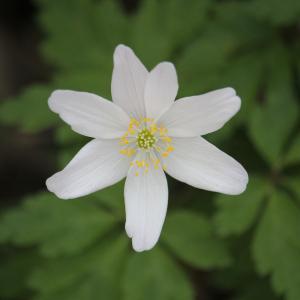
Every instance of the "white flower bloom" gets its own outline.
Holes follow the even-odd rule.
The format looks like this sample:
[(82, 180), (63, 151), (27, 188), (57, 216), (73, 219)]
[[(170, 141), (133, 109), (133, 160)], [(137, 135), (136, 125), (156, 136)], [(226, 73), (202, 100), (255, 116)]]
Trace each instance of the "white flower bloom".
[(137, 251), (149, 250), (155, 245), (159, 238), (167, 211), (168, 195), (167, 181), (164, 171), (176, 179), (198, 188), (233, 195), (240, 194), (245, 190), (248, 180), (248, 174), (239, 163), (200, 136), (220, 129), (240, 108), (240, 99), (232, 88), (225, 88), (197, 96), (183, 98), (174, 102), (178, 88), (176, 71), (172, 63), (162, 62), (149, 73), (131, 49), (123, 45), (119, 45), (114, 52), (114, 66), (111, 85), (113, 102), (108, 101), (101, 97), (90, 93), (62, 90), (54, 91), (49, 100), (49, 107), (55, 112), (78, 133), (94, 138), (91, 142), (84, 146), (65, 168), (48, 179), (46, 183), (49, 190), (62, 199), (70, 199), (86, 195), (116, 183), (127, 176), (125, 184), (126, 232), (132, 240), (133, 248)]

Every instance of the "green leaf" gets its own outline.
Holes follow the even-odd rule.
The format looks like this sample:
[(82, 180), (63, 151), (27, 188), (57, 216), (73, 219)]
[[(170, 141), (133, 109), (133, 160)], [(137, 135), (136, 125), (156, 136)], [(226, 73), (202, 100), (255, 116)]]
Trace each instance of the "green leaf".
[(232, 264), (228, 267), (212, 273), (213, 287), (218, 290), (222, 290), (224, 294), (232, 296), (227, 299), (238, 300), (274, 300), (278, 299), (273, 293), (267, 278), (259, 278), (255, 272), (249, 246), (250, 242), (252, 242), (249, 238), (250, 236), (245, 235), (238, 239), (232, 240), (232, 251), (234, 254), (234, 259)]
[(285, 166), (300, 163), (300, 132), (294, 139), (291, 145), (284, 158), (284, 164)]
[[(214, 30), (213, 28), (208, 30), (185, 48), (182, 55), (178, 60), (177, 69), (179, 76), (179, 81), (182, 87), (179, 94), (187, 96), (197, 93), (203, 93), (216, 88), (217, 84), (222, 76), (222, 72), (229, 66), (228, 59), (240, 42), (235, 37), (230, 31)], [(217, 86), (220, 88), (223, 86)]]
[(131, 255), (125, 273), (122, 287), (124, 295), (124, 300), (153, 300), (151, 299), (160, 300), (190, 300), (194, 299), (192, 287), (185, 274), (171, 258), (158, 247), (148, 252)]
[[(163, 2), (157, 1), (160, 11), (164, 18), (161, 18), (162, 26), (174, 48), (178, 47), (182, 48), (182, 45), (184, 45), (197, 36), (199, 31), (201, 30), (208, 18), (209, 10), (211, 7), (211, 2), (208, 0), (199, 1), (195, 0), (190, 0), (187, 6), (186, 2), (179, 0), (167, 0)], [(158, 21), (154, 17), (153, 22)], [(183, 10), (186, 13), (182, 14)], [(159, 27), (158, 30), (162, 30)]]
[(117, 43), (124, 42), (128, 25), (125, 15), (121, 13), (120, 8), (116, 1), (102, 1), (99, 3), (88, 0), (75, 0), (71, 2), (55, 0), (51, 1), (45, 0), (39, 0), (41, 11), (40, 20), (44, 29), (49, 34), (43, 45), (43, 51), (47, 59), (55, 65), (65, 70), (81, 70), (87, 68), (99, 69), (105, 72), (110, 71), (112, 63), (111, 56), (113, 49)]
[(249, 285), (249, 284), (231, 300), (254, 300), (252, 299), (259, 300), (274, 300), (278, 299), (279, 300), (279, 297), (275, 296), (274, 294), (268, 285), (263, 282), (258, 281)]
[[(166, 34), (163, 28), (161, 28), (162, 24), (163, 16), (163, 12), (160, 8), (162, 7), (157, 0), (152, 1), (146, 0), (141, 3), (141, 7), (139, 9), (139, 13), (134, 17), (134, 21), (132, 25), (131, 43), (128, 45), (134, 48), (137, 54), (141, 59), (147, 68), (152, 68), (158, 62), (158, 58), (160, 55), (160, 60), (165, 60), (170, 56), (172, 48), (171, 40)], [(151, 47), (151, 51), (149, 51), (149, 45), (156, 45), (153, 47)], [(145, 38), (147, 35), (147, 43), (145, 43)]]
[(91, 141), (91, 138), (84, 136), (81, 135), (71, 129), (71, 127), (66, 124), (65, 125), (61, 119), (62, 124), (61, 125), (63, 126), (56, 128), (54, 137), (56, 141), (59, 145), (60, 146), (60, 150), (57, 155), (58, 157), (58, 164), (60, 168), (64, 168), (80, 150), (84, 145)]
[(300, 177), (299, 175), (295, 175), (297, 176), (289, 177), (284, 178), (283, 182), (284, 186), (288, 188), (293, 193), (295, 197), (299, 202), (300, 204)]
[(21, 95), (17, 97), (13, 100), (9, 100), (3, 103), (0, 107), (0, 122), (6, 125), (11, 125), (20, 127), (23, 130), (29, 132), (38, 132), (53, 125), (57, 123), (58, 118), (52, 113), (48, 107), (47, 101), (51, 93), (52, 89), (50, 86), (41, 86), (37, 85), (31, 87), (24, 91)]
[(112, 57), (113, 51), (112, 51), (109, 58), (107, 58), (107, 62), (109, 62), (109, 66), (107, 69), (99, 68), (82, 68), (78, 70), (65, 71), (57, 74), (53, 84), (56, 89), (66, 89), (78, 91), (90, 92), (101, 96), (109, 100), (111, 99), (111, 92), (110, 88), (111, 84), (112, 66)]
[(282, 150), (288, 137), (296, 123), (298, 114), (298, 109), (292, 85), (292, 76), (287, 54), (285, 49), (275, 45), (268, 58), (270, 62), (270, 64), (267, 75), (267, 85), (265, 95), (262, 105), (258, 105), (256, 110), (252, 114), (250, 125), (250, 135), (256, 147), (268, 162), (274, 167), (278, 167), (281, 163), (281, 158)]
[(38, 245), (42, 254), (51, 257), (63, 254), (74, 254), (81, 251), (93, 243), (112, 228), (117, 220), (111, 214), (100, 207), (89, 201), (89, 197), (83, 200), (65, 201), (59, 200), (53, 195), (49, 193), (42, 193), (27, 199), (23, 205), (7, 212), (2, 217), (0, 223), (0, 242), (10, 242), (16, 245), (24, 246), (31, 245)]
[(250, 254), (248, 250), (249, 241), (243, 237), (238, 240), (234, 240), (231, 246), (234, 256), (231, 264), (225, 268), (217, 270), (212, 273), (212, 281), (213, 285), (220, 289), (229, 291), (232, 290), (243, 289), (244, 285), (249, 286), (249, 284), (253, 282), (253, 277), (255, 277), (255, 274), (253, 270), (252, 262)]
[(215, 216), (215, 221), (217, 232), (222, 236), (234, 235), (238, 235), (243, 233), (250, 228), (256, 218), (266, 193), (267, 186), (265, 181), (258, 177), (250, 176), (250, 180), (246, 191), (242, 194), (238, 196), (234, 196), (218, 195), (216, 201), (218, 210)]
[[(205, 0), (203, 1), (191, 0), (187, 6), (185, 2), (178, 0), (167, 0), (163, 2), (156, 0), (146, 0), (141, 3), (138, 13), (135, 17), (134, 23), (132, 27), (132, 32), (131, 45), (137, 52), (147, 66), (152, 68), (160, 61), (170, 59), (176, 49), (184, 46), (188, 43), (190, 39), (194, 37), (202, 26), (206, 18), (207, 13), (210, 6), (210, 1)], [(149, 45), (153, 45), (150, 52)], [(181, 14), (183, 10), (186, 14)], [(147, 41), (145, 43), (145, 36)]]
[(39, 264), (41, 260), (37, 253), (31, 249), (23, 249), (18, 251), (14, 249), (9, 248), (1, 253), (0, 284), (0, 299), (9, 299), (13, 298), (20, 299), (25, 299), (28, 293), (28, 289), (26, 283), (28, 277), (33, 268)]
[[(81, 135), (76, 132), (72, 130), (70, 126), (66, 124), (61, 120), (60, 122), (64, 125), (63, 126), (56, 129), (54, 138), (57, 143), (64, 149), (73, 148), (79, 145), (82, 147), (85, 144), (91, 140), (91, 138)], [(59, 118), (58, 114), (57, 116), (56, 114), (57, 118)]]
[(123, 180), (118, 183), (104, 189), (94, 194), (94, 196), (101, 205), (106, 208), (112, 211), (117, 218), (121, 220), (124, 220), (125, 207), (124, 206), (124, 188), (125, 180)]
[[(224, 71), (224, 73), (220, 81), (221, 86), (231, 86), (235, 88), (242, 101), (241, 109), (233, 119), (229, 123), (235, 122), (239, 119), (248, 120), (251, 115), (251, 113), (255, 107), (255, 102), (258, 90), (260, 86), (261, 82), (263, 78), (263, 66), (261, 54), (256, 52), (250, 52), (234, 59), (231, 63)], [(247, 76), (245, 76), (245, 66), (247, 66)]]
[(187, 211), (173, 211), (167, 217), (162, 238), (164, 242), (170, 249), (173, 252), (181, 259), (188, 264), (201, 268), (208, 269), (215, 267), (222, 267), (228, 265), (230, 261), (230, 257), (225, 243), (216, 237), (213, 231), (213, 223), (211, 222), (205, 217), (199, 214)]
[(53, 299), (62, 300), (68, 300), (97, 299), (99, 295), (103, 295), (108, 299), (120, 299), (120, 288), (122, 271), (128, 255), (128, 241), (124, 235), (118, 236), (114, 235), (88, 251), (84, 251), (81, 255), (70, 257), (63, 257), (59, 259), (49, 260), (39, 266), (29, 279), (29, 285), (38, 292), (37, 300), (49, 300)]
[(260, 20), (269, 22), (270, 24), (279, 25), (285, 25), (292, 24), (299, 20), (300, 10), (300, 5), (298, 1), (288, 0), (284, 2), (277, 0), (266, 0), (262, 1), (258, 0), (247, 1), (249, 11), (252, 15), (256, 17)]
[(300, 275), (299, 271), (300, 267), (300, 208), (286, 195), (277, 191), (270, 199), (263, 216), (258, 226), (254, 240), (253, 247), (253, 253), (257, 270), (262, 275), (271, 275), (272, 283), (274, 290), (280, 294), (284, 293), (287, 300), (298, 300), (300, 293)]

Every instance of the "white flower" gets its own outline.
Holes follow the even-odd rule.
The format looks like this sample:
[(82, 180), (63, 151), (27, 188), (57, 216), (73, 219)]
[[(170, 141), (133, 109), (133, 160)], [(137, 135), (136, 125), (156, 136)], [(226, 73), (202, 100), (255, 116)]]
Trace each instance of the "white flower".
[(48, 189), (62, 199), (70, 199), (83, 196), (114, 184), (127, 176), (125, 184), (126, 232), (132, 240), (133, 248), (137, 251), (149, 250), (155, 245), (159, 238), (167, 211), (168, 195), (167, 181), (164, 171), (176, 179), (198, 188), (233, 195), (240, 194), (245, 190), (248, 180), (247, 172), (238, 162), (205, 140), (201, 136), (219, 129), (239, 110), (241, 101), (232, 88), (225, 88), (197, 96), (183, 98), (174, 102), (178, 88), (176, 71), (172, 63), (162, 62), (149, 73), (131, 49), (120, 44), (115, 50), (111, 89), (113, 103), (91, 93), (62, 90), (54, 91), (49, 100), (49, 107), (55, 112), (77, 132), (94, 139), (84, 146), (63, 170), (50, 177), (46, 182)]

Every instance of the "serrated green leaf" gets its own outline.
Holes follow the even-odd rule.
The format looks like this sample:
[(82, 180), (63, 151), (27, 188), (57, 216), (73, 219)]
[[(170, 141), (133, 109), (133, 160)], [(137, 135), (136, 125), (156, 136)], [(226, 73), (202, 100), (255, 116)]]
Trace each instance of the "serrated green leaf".
[[(162, 21), (163, 23), (163, 27), (172, 44), (173, 48), (182, 47), (191, 39), (196, 37), (198, 33), (202, 28), (207, 20), (210, 8), (212, 3), (208, 0), (199, 1), (195, 0), (190, 0), (188, 4), (181, 0), (167, 0), (163, 2), (159, 1), (158, 2), (163, 15)], [(182, 14), (183, 10), (186, 13)]]
[(82, 146), (87, 143), (91, 140), (91, 138), (81, 135), (71, 129), (71, 127), (66, 124), (64, 124), (64, 126), (57, 128), (55, 132), (55, 137), (54, 135), (55, 140), (63, 149), (74, 148), (77, 146)]
[(96, 299), (101, 295), (108, 299), (120, 299), (120, 289), (116, 288), (121, 284), (121, 277), (128, 254), (128, 241), (124, 235), (118, 237), (114, 235), (88, 251), (84, 251), (81, 255), (70, 257), (63, 257), (59, 259), (51, 260), (47, 261), (44, 265), (39, 266), (29, 279), (29, 285), (38, 292), (37, 300), (48, 300), (52, 299), (63, 300), (69, 300)]
[(300, 176), (298, 175), (296, 175), (296, 176), (284, 178), (283, 182), (284, 186), (288, 188), (293, 193), (295, 197), (299, 202), (300, 204)]
[(54, 0), (55, 1), (39, 0), (41, 11), (40, 20), (48, 34), (48, 38), (43, 45), (43, 51), (48, 60), (62, 69), (68, 69), (72, 70), (76, 69), (89, 68), (109, 70), (111, 63), (111, 54), (117, 43), (124, 42), (124, 37), (126, 34), (127, 23), (125, 15), (120, 13), (120, 8), (116, 1), (102, 1), (98, 3), (88, 0), (76, 0), (71, 2)]
[(214, 219), (216, 226), (217, 232), (222, 236), (234, 235), (238, 235), (244, 233), (252, 225), (256, 218), (260, 207), (263, 201), (263, 198), (266, 194), (267, 186), (265, 181), (260, 178), (255, 177), (250, 175), (250, 180), (247, 188), (245, 192), (238, 196), (234, 196), (218, 195), (216, 201), (218, 209)]
[[(203, 93), (215, 88), (223, 75), (223, 70), (229, 67), (228, 60), (229, 56), (238, 45), (239, 42), (231, 32), (227, 31), (210, 29), (186, 47), (183, 52), (176, 65), (181, 85), (180, 95), (190, 96), (194, 94)], [(220, 88), (223, 86), (217, 86)]]
[(65, 71), (56, 75), (53, 85), (58, 89), (65, 89), (79, 91), (89, 92), (94, 93), (109, 100), (111, 99), (111, 93), (110, 88), (111, 84), (112, 64), (112, 58), (113, 50), (106, 59), (108, 66), (106, 69), (102, 68), (81, 68), (78, 70)]
[[(210, 6), (210, 1), (201, 1), (191, 0), (187, 6), (185, 2), (178, 0), (167, 0), (163, 2), (156, 0), (146, 0), (142, 2), (132, 28), (131, 46), (135, 48), (138, 54), (139, 52), (144, 63), (149, 67), (153, 67), (160, 61), (168, 59), (173, 55), (174, 50), (184, 47), (192, 37), (196, 35), (201, 28), (207, 16), (208, 10)], [(149, 45), (152, 45), (150, 52)], [(185, 10), (185, 14), (181, 13)], [(144, 41), (146, 37), (147, 42)]]
[(75, 132), (66, 124), (62, 124), (62, 126), (57, 128), (56, 128), (54, 137), (56, 141), (59, 145), (60, 149), (57, 155), (58, 159), (58, 164), (59, 168), (64, 168), (80, 150), (84, 145), (88, 143), (91, 139), (85, 136), (83, 136)]
[(124, 188), (125, 180), (123, 180), (119, 182), (118, 183), (104, 189), (94, 194), (94, 197), (98, 199), (99, 203), (105, 207), (111, 210), (117, 218), (121, 220), (124, 219), (125, 208), (124, 205)]
[(79, 252), (94, 242), (110, 230), (117, 221), (113, 215), (97, 206), (87, 199), (74, 201), (62, 201), (58, 199), (53, 195), (49, 193), (43, 193), (27, 199), (22, 206), (7, 212), (2, 216), (0, 223), (0, 242), (10, 242), (16, 245), (24, 246), (31, 245), (38, 245), (42, 254), (49, 257), (65, 254), (74, 254)]
[(272, 283), (274, 290), (280, 294), (284, 293), (287, 300), (295, 300), (299, 299), (300, 291), (300, 274), (298, 271), (300, 267), (300, 208), (286, 195), (277, 191), (269, 200), (268, 205), (256, 231), (253, 246), (253, 253), (257, 270), (261, 275), (271, 275)]
[(238, 300), (251, 300), (255, 299), (260, 300), (275, 300), (280, 298), (275, 296), (272, 290), (267, 278), (259, 278), (255, 272), (249, 246), (252, 241), (249, 238), (250, 236), (245, 235), (239, 239), (232, 240), (231, 246), (234, 254), (234, 260), (230, 266), (222, 270), (218, 270), (211, 275), (213, 280), (213, 286), (217, 289), (223, 290), (225, 294), (232, 295), (227, 299)]
[(138, 254), (131, 255), (125, 273), (122, 287), (124, 295), (124, 300), (153, 300), (151, 299), (160, 300), (190, 300), (194, 299), (193, 291), (191, 285), (183, 271), (170, 257), (159, 248), (157, 247), (151, 251)]
[[(223, 86), (231, 86), (235, 88), (242, 101), (241, 109), (233, 119), (229, 123), (235, 122), (239, 119), (243, 119), (248, 120), (255, 106), (256, 97), (263, 77), (263, 64), (261, 54), (254, 52), (249, 53), (234, 59), (228, 67), (224, 71), (221, 81)], [(247, 76), (245, 76), (245, 66), (247, 66)]]
[(288, 137), (296, 123), (298, 114), (298, 109), (292, 85), (291, 71), (286, 50), (279, 46), (274, 46), (273, 52), (269, 53), (270, 66), (267, 75), (267, 85), (265, 93), (266, 95), (262, 105), (257, 104), (257, 109), (252, 113), (250, 124), (250, 135), (256, 147), (269, 163), (274, 167), (278, 167), (281, 163), (282, 150)]
[[(147, 68), (152, 68), (157, 62), (158, 55), (162, 59), (167, 59), (171, 53), (172, 47), (170, 40), (164, 31), (160, 28), (163, 18), (159, 3), (155, 0), (156, 1), (143, 1), (139, 10), (139, 13), (135, 16), (131, 36), (131, 42), (129, 42), (129, 46), (134, 47), (137, 54), (140, 57)], [(149, 45), (153, 45), (155, 47), (151, 47), (151, 51), (149, 51)], [(147, 37), (147, 42), (145, 42), (145, 37)]]
[(162, 239), (170, 249), (176, 255), (185, 262), (191, 265), (206, 269), (217, 267), (222, 267), (228, 265), (230, 261), (230, 256), (225, 243), (216, 237), (213, 231), (213, 223), (211, 222), (205, 217), (199, 214), (187, 211), (174, 211), (168, 215), (164, 229)]
[(23, 92), (20, 96), (16, 97), (16, 99), (4, 102), (0, 107), (0, 121), (2, 124), (16, 126), (20, 127), (21, 130), (28, 132), (38, 132), (53, 125), (57, 123), (57, 117), (49, 110), (47, 101), (51, 93), (52, 89), (50, 86), (41, 86), (37, 85), (29, 88)]
[(285, 25), (292, 24), (299, 20), (300, 12), (300, 5), (298, 1), (288, 0), (284, 2), (277, 0), (267, 0), (263, 1), (257, 0), (252, 0), (247, 3), (249, 11), (254, 16), (260, 20), (268, 22), (275, 25)]
[(231, 300), (254, 300), (252, 299), (259, 300), (274, 300), (279, 299), (272, 291), (269, 286), (265, 283), (260, 281), (259, 281), (249, 284), (240, 292)]
[(25, 298), (29, 293), (26, 283), (28, 276), (34, 267), (38, 265), (41, 260), (37, 253), (31, 249), (25, 249), (19, 250), (11, 249), (7, 249), (6, 253), (1, 253), (1, 257), (0, 280), (0, 299)]
[(228, 267), (218, 270), (212, 274), (213, 285), (223, 290), (236, 290), (237, 288), (242, 289), (245, 283), (247, 287), (251, 282), (252, 284), (254, 274), (252, 266), (251, 259), (248, 249), (248, 241), (244, 239), (236, 240), (232, 243), (233, 248), (231, 252), (234, 252), (232, 263)]
[(294, 139), (283, 160), (284, 160), (284, 164), (285, 166), (300, 163), (300, 134), (298, 134)]

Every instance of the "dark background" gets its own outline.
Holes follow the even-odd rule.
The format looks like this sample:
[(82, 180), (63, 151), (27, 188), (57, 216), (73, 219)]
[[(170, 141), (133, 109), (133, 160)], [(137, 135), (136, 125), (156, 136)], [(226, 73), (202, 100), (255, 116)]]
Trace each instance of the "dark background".
[[(14, 96), (21, 92), (23, 88), (35, 82), (44, 82), (48, 80), (50, 76), (51, 70), (43, 61), (39, 55), (38, 50), (38, 46), (43, 35), (39, 30), (36, 21), (37, 7), (30, 1), (23, 1), (14, 0), (10, 1), (1, 1), (0, 8), (0, 102)], [(44, 184), (44, 180), (51, 170), (51, 164), (44, 159), (47, 148), (51, 142), (48, 135), (41, 134), (37, 135), (29, 135), (22, 133), (18, 130), (10, 127), (1, 127), (1, 136), (5, 136), (2, 141), (0, 151), (0, 175), (2, 187), (0, 197), (4, 205), (11, 205), (18, 200), (21, 195), (43, 188)]]

